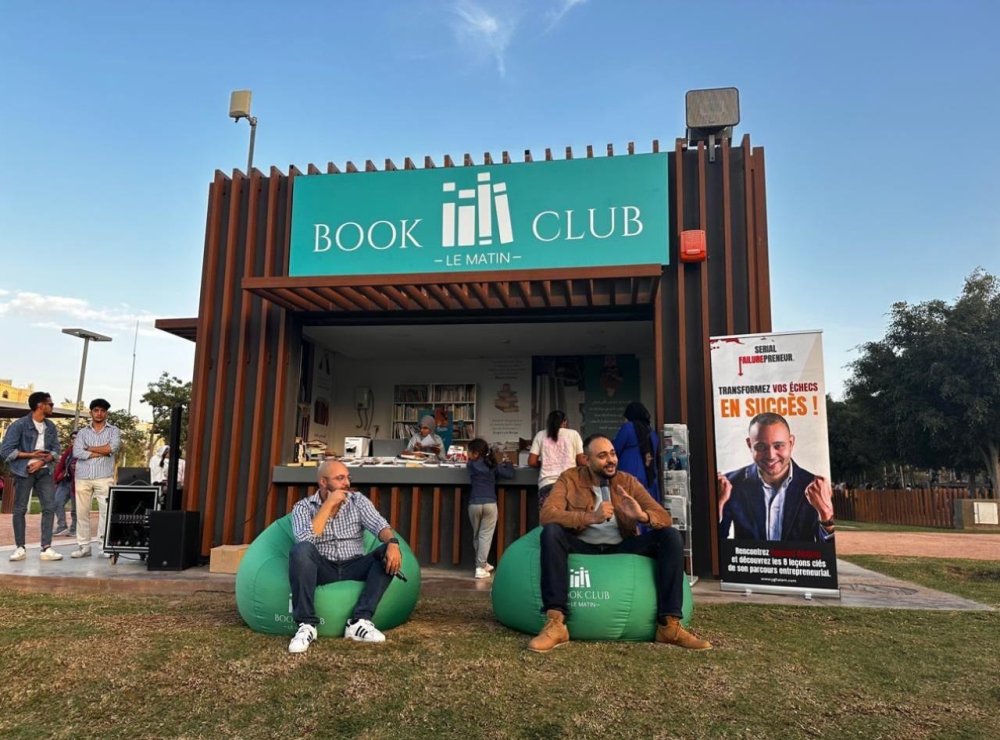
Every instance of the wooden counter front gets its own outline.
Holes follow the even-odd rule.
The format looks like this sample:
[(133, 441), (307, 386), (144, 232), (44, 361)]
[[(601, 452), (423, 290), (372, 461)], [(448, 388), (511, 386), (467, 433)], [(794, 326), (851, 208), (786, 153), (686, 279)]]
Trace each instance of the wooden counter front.
[[(470, 487), (468, 473), (464, 467), (430, 466), (349, 466), (352, 486), (368, 496), (394, 529), (405, 538), (421, 565), (437, 565), (442, 563), (442, 544), (451, 551), (443, 554), (444, 563), (474, 568), (472, 531), (467, 512)], [(494, 538), (494, 554), (490, 560), (495, 564), (510, 543), (538, 524), (537, 486), (537, 469), (518, 467), (512, 480), (501, 480), (497, 488), (498, 504), (498, 523)], [(288, 512), (300, 498), (315, 493), (318, 466), (278, 466), (273, 469), (272, 480), (275, 486), (285, 492), (285, 507)]]

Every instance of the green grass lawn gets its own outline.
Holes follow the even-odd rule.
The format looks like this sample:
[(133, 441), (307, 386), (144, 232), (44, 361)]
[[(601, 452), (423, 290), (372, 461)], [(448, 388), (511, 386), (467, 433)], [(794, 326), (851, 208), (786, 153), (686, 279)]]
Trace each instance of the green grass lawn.
[(1000, 562), (992, 561), (871, 555), (852, 555), (842, 558), (863, 567), (938, 590), (951, 593), (1000, 608)]
[(999, 612), (935, 612), (730, 604), (695, 608), (694, 630), (715, 642), (715, 650), (697, 653), (643, 643), (572, 643), (545, 656), (525, 651), (527, 638), (494, 622), (488, 597), (474, 592), (422, 597), (410, 623), (389, 632), (386, 645), (365, 645), (321, 637), (305, 655), (288, 655), (287, 638), (254, 634), (242, 624), (230, 595), (207, 594), (185, 597), (31, 594), (0, 590), (0, 735), (7, 737), (211, 737), (509, 738), (730, 737), (736, 738), (855, 737), (1000, 737)]
[(837, 530), (893, 532), (913, 532), (954, 533), (970, 534), (976, 532), (954, 529), (925, 527), (874, 522), (863, 522), (848, 520), (837, 520)]

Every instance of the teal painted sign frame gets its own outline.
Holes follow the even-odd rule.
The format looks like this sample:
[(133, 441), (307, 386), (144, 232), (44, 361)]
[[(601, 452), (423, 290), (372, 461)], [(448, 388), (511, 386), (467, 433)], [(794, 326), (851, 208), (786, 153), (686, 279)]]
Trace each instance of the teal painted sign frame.
[(593, 267), (668, 263), (669, 223), (667, 159), (666, 153), (486, 166), (300, 176), (294, 179), (289, 266), (289, 276), (370, 275)]

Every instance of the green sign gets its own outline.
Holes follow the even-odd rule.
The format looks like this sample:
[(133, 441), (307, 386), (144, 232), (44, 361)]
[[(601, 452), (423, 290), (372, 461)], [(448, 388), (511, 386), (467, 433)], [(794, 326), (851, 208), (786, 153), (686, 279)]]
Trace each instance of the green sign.
[(439, 272), (588, 267), (637, 264), (667, 264), (668, 256), (667, 154), (652, 154), (488, 166), (300, 176), (294, 180), (289, 276), (396, 274)]

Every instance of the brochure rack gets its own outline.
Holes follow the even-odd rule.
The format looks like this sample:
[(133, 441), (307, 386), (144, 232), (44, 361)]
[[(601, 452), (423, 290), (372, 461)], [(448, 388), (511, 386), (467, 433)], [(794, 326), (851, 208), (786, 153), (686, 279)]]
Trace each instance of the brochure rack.
[[(673, 526), (681, 532), (684, 542), (684, 555), (687, 572), (692, 574), (692, 540), (690, 490), (689, 430), (686, 424), (664, 424), (662, 428), (661, 458), (662, 482), (661, 486), (663, 506), (669, 510), (673, 519)], [(698, 576), (688, 575), (692, 585), (698, 581)]]

